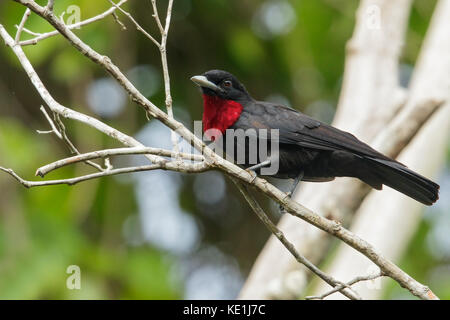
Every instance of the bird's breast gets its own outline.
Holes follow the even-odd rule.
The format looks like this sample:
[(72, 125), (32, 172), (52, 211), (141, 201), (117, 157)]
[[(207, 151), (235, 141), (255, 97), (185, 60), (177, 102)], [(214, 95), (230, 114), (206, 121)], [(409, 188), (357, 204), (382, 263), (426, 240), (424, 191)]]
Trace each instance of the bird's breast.
[(231, 100), (226, 100), (216, 96), (212, 96), (204, 94), (203, 97), (204, 102), (203, 123), (203, 130), (208, 138), (212, 138), (208, 136), (208, 130), (212, 129), (219, 130), (222, 134), (238, 120), (243, 110), (243, 106), (239, 103), (235, 101)]

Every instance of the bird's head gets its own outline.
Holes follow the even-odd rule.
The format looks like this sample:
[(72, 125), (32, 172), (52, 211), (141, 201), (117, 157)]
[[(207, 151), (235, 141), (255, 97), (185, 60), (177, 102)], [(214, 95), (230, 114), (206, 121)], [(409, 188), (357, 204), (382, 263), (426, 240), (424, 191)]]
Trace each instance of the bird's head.
[(203, 95), (204, 106), (203, 119), (203, 129), (205, 132), (210, 129), (216, 129), (223, 133), (238, 120), (246, 103), (252, 100), (245, 88), (237, 79), (237, 78), (228, 72), (220, 70), (210, 70), (201, 75), (192, 77), (191, 80), (201, 88)]
[(226, 71), (218, 70), (211, 70), (206, 72), (201, 75), (191, 77), (191, 80), (200, 87), (204, 95), (215, 96), (221, 99), (226, 100), (240, 101), (251, 98), (249, 94), (245, 88), (238, 80), (235, 76), (230, 73)]

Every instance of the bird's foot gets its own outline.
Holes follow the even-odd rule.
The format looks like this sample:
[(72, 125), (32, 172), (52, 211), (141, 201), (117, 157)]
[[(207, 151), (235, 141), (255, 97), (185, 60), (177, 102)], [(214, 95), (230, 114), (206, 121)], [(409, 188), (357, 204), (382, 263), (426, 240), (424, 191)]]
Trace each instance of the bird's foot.
[(253, 183), (257, 177), (257, 175), (255, 171), (254, 171), (250, 168), (246, 168), (245, 171), (247, 171), (252, 177), (252, 178), (250, 182), (251, 183)]
[[(303, 170), (294, 180), (294, 181), (290, 189), (291, 190), (286, 193), (286, 197), (292, 198), (291, 197), (298, 184), (302, 179), (304, 175)], [(285, 208), (281, 205), (279, 205), (279, 209), (281, 214), (287, 213), (286, 212)]]
[[(287, 213), (287, 212), (283, 205), (279, 204), (279, 208), (280, 214), (284, 214)], [(291, 191), (290, 191), (286, 193), (286, 197), (291, 197), (292, 193)]]

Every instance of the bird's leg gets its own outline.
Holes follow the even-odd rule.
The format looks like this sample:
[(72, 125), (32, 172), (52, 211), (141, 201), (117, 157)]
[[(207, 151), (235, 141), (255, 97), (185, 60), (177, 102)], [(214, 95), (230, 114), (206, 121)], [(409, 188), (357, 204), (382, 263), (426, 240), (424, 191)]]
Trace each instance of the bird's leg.
[(302, 170), (299, 175), (295, 178), (290, 190), (288, 193), (289, 196), (291, 196), (295, 190), (297, 186), (304, 176), (304, 172)]
[[(302, 170), (296, 178), (295, 178), (293, 183), (290, 189), (287, 193), (288, 196), (291, 197), (297, 186), (304, 176), (304, 172)], [(280, 213), (284, 214), (286, 212), (284, 207), (281, 205), (279, 206), (280, 212)]]
[(257, 175), (255, 171), (256, 170), (263, 167), (270, 165), (271, 162), (270, 159), (269, 159), (262, 162), (247, 168), (245, 170), (249, 172), (253, 177), (253, 182), (256, 179)]
[(271, 160), (269, 159), (268, 159), (264, 161), (252, 166), (247, 168), (246, 170), (256, 171), (256, 170), (261, 168), (264, 167), (269, 166), (271, 164)]

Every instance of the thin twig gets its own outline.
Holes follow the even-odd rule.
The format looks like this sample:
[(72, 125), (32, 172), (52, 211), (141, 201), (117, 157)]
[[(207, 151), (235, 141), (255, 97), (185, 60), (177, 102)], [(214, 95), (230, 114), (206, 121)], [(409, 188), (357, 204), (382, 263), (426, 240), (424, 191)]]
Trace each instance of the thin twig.
[(53, 121), (49, 115), (48, 114), (45, 108), (41, 105), (40, 109), (42, 113), (43, 113), (50, 125), (52, 129), (53, 130), (47, 131), (36, 131), (39, 133), (54, 133), (58, 138), (62, 140), (63, 139), (62, 135), (58, 129), (56, 127)]
[(42, 177), (48, 173), (54, 170), (68, 165), (93, 159), (103, 158), (107, 158), (111, 156), (122, 155), (136, 155), (151, 154), (166, 157), (177, 158), (181, 158), (186, 160), (197, 161), (203, 161), (204, 159), (203, 155), (184, 153), (180, 153), (179, 155), (175, 155), (172, 151), (159, 148), (145, 147), (133, 147), (131, 148), (120, 148), (100, 150), (92, 152), (81, 154), (71, 157), (59, 160), (52, 163), (46, 165), (37, 169), (36, 174)]
[(123, 31), (127, 30), (126, 26), (121, 22), (117, 14), (115, 13), (117, 12), (113, 12), (112, 15), (117, 24), (119, 24), (119, 26), (120, 26), (122, 30), (125, 30)]
[(113, 168), (113, 167), (110, 161), (110, 160), (109, 156), (108, 158), (105, 158), (104, 163), (107, 171), (112, 170)]
[(27, 20), (31, 13), (31, 10), (28, 8), (27, 8), (18, 27), (17, 26), (17, 30), (15, 38), (15, 42), (16, 44), (19, 43), (21, 34), (25, 24)]
[[(173, 111), (170, 82), (170, 77), (168, 68), (167, 53), (167, 41), (171, 18), (173, 2), (173, 0), (169, 0), (168, 4), (164, 30), (160, 26), (161, 34), (161, 41), (160, 50), (164, 81), (165, 93), (165, 103), (167, 111), (168, 116), (172, 119), (174, 118)], [(173, 130), (171, 133), (171, 138), (173, 146), (175, 152), (178, 152), (179, 146), (178, 148), (177, 135)], [(155, 0), (151, 0), (154, 8), (154, 13), (158, 22), (161, 26), (161, 24), (157, 10)]]
[(38, 181), (29, 181), (22, 178), (11, 169), (0, 167), (0, 170), (9, 174), (27, 188), (42, 186), (59, 185), (63, 184), (70, 185), (78, 184), (77, 183), (102, 177), (127, 173), (146, 171), (156, 170), (158, 169), (174, 171), (186, 173), (196, 173), (208, 170), (206, 163), (184, 164), (181, 167), (178, 161), (173, 161), (169, 162), (147, 165), (121, 168), (103, 171), (73, 178), (56, 180)]
[[(173, 0), (169, 0), (166, 15), (165, 25), (163, 28), (161, 21), (157, 8), (156, 0), (151, 0), (153, 11), (153, 16), (157, 24), (160, 31), (161, 37), (161, 42), (159, 47), (161, 58), (163, 73), (165, 92), (165, 102), (167, 113), (169, 118), (173, 119), (172, 96), (171, 98), (170, 78), (168, 69), (167, 54), (167, 41), (171, 18), (173, 4)], [(178, 145), (176, 133), (172, 129), (171, 135), (171, 139), (174, 150), (177, 154), (179, 149)]]
[(115, 4), (112, 0), (108, 0), (111, 4), (112, 6), (116, 8), (122, 13), (129, 18), (130, 21), (135, 25), (136, 29), (142, 33), (149, 39), (153, 42), (155, 43), (155, 44), (158, 48), (160, 47), (160, 43), (143, 28), (141, 27), (137, 21), (133, 18), (131, 14), (119, 7), (119, 4)]
[(158, 12), (156, 2), (156, 0), (151, 0), (151, 3), (153, 8), (153, 12), (152, 16), (153, 16), (156, 22), (161, 34), (165, 33), (164, 32), (164, 29), (161, 23)]
[(35, 131), (39, 134), (50, 134), (55, 132), (52, 130), (37, 130)]
[[(64, 124), (62, 122), (58, 114), (54, 113), (55, 120), (59, 128), (59, 129), (55, 126), (54, 122), (48, 114), (44, 106), (41, 106), (40, 110), (41, 110), (49, 123), (52, 129), (52, 130), (48, 132), (42, 131), (38, 131), (38, 133), (47, 133), (52, 132), (61, 140), (67, 145), (71, 152), (76, 154), (80, 154), (79, 150), (75, 147), (75, 145), (71, 142), (66, 133)], [(104, 171), (104, 169), (99, 165), (91, 161), (86, 160), (85, 163), (91, 166), (100, 171)]]
[(309, 296), (305, 297), (305, 299), (310, 300), (322, 300), (328, 296), (341, 290), (345, 287), (350, 287), (355, 284), (359, 282), (366, 281), (374, 280), (378, 278), (382, 277), (385, 275), (381, 272), (377, 272), (379, 273), (372, 275), (360, 276), (356, 277), (353, 279), (344, 284), (339, 285), (334, 288), (331, 290), (319, 296)]
[(310, 270), (335, 289), (350, 299), (355, 300), (359, 300), (361, 299), (357, 293), (352, 290), (348, 290), (346, 285), (323, 272), (297, 251), (292, 243), (287, 240), (282, 231), (277, 228), (267, 215), (253, 196), (249, 192), (246, 185), (234, 178), (231, 178), (258, 217), (272, 234), (274, 234), (290, 253), (294, 256), (297, 261), (305, 266)]
[[(0, 23), (0, 35), (4, 40), (7, 45), (11, 47), (34, 86), (52, 112), (66, 118), (78, 121), (87, 125), (103, 133), (129, 147), (144, 147), (144, 145), (135, 139), (93, 117), (87, 115), (66, 107), (57, 102), (52, 96), (46, 88), (23, 51), (22, 46), (14, 44), (14, 41), (2, 25)], [(145, 155), (152, 162), (156, 163), (160, 161), (164, 158), (152, 155)]]
[(54, 4), (54, 0), (48, 0), (47, 7), (46, 5), (47, 10), (52, 11), (53, 11)]
[[(122, 0), (114, 6), (110, 8), (104, 12), (96, 16), (90, 18), (67, 26), (67, 28), (72, 29), (77, 29), (81, 27), (103, 19), (115, 12), (115, 10), (123, 4), (129, 0)], [(37, 33), (29, 30), (25, 28), (22, 30), (36, 37), (31, 39), (19, 42), (20, 46), (35, 45), (40, 41), (60, 34), (57, 30), (45, 33)]]
[[(23, 30), (25, 32), (31, 35), (36, 37), (44, 35), (42, 33), (34, 32), (24, 27)], [(23, 41), (19, 43), (21, 44), (19, 45), (23, 45), (24, 41)], [(17, 27), (18, 29), (18, 26)]]
[(62, 139), (72, 153), (79, 154), (79, 152), (73, 143), (71, 142), (66, 133), (66, 129), (64, 124), (57, 113), (54, 113), (54, 119), (59, 129), (60, 134), (61, 132)]

